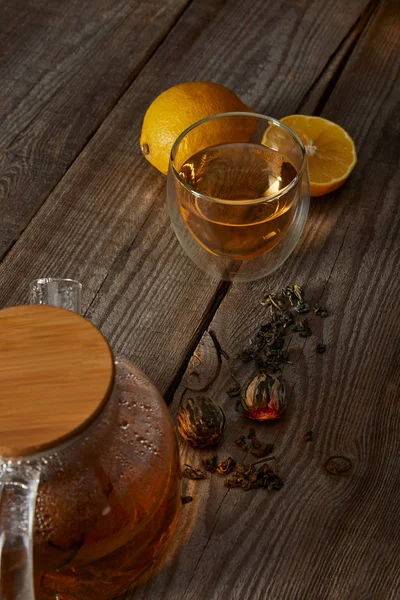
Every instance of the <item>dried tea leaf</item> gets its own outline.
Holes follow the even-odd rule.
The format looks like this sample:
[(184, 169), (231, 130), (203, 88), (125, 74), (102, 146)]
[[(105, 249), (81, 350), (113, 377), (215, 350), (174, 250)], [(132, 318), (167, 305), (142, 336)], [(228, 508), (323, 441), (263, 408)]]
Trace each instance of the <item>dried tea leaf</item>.
[(311, 442), (313, 439), (313, 432), (312, 430), (308, 430), (304, 435), (304, 438), (303, 438), (305, 442)]
[(181, 496), (181, 499), (182, 505), (192, 502), (193, 498), (192, 496)]
[(250, 428), (249, 431), (247, 438), (251, 440), (255, 439), (256, 437), (256, 432), (254, 428)]
[(251, 441), (251, 447), (257, 449), (262, 447), (264, 445), (263, 444), (257, 437), (256, 432), (254, 428), (250, 428), (249, 431), (247, 438)]
[(203, 465), (206, 471), (213, 473), (216, 472), (218, 461), (218, 457), (217, 455), (213, 455), (205, 459), (203, 459)]
[(192, 465), (185, 464), (184, 468), (182, 472), (182, 477), (192, 480), (197, 480), (206, 478), (206, 472), (201, 469), (197, 469), (191, 466)]
[(243, 451), (247, 451), (248, 449), (248, 444), (247, 446), (245, 435), (241, 435), (236, 441), (235, 439), (235, 444), (240, 447)]
[(330, 315), (326, 307), (324, 307), (314, 306), (313, 309), (314, 313), (322, 318), (325, 318)]
[(287, 287), (283, 288), (282, 293), (284, 295), (287, 297), (291, 307), (293, 307), (294, 306), (297, 299), (296, 295), (295, 295), (293, 286), (285, 286)]
[(254, 447), (250, 450), (251, 454), (255, 456), (255, 457), (262, 458), (272, 453), (274, 448), (274, 444), (272, 443), (268, 443), (258, 448), (254, 448)]
[(300, 303), (303, 302), (304, 297), (303, 290), (301, 286), (295, 283), (293, 287), (294, 293)]
[(251, 465), (249, 465), (245, 463), (237, 463), (235, 471), (235, 473), (243, 476), (246, 477), (250, 476), (251, 474), (255, 472), (255, 466), (250, 464)]
[(228, 457), (227, 459), (218, 463), (216, 469), (217, 473), (221, 474), (222, 475), (226, 475), (230, 473), (234, 470), (236, 466), (236, 462), (232, 457)]
[(300, 318), (298, 324), (294, 326), (292, 332), (297, 333), (299, 333), (300, 337), (308, 337), (312, 335), (312, 331), (311, 329), (307, 318)]
[(281, 489), (284, 485), (282, 480), (277, 473), (266, 464), (265, 464), (259, 468), (258, 473), (258, 477), (261, 482), (263, 487), (271, 491), (277, 491)]
[(310, 307), (308, 303), (306, 302), (302, 302), (298, 304), (297, 305), (295, 308), (296, 311), (300, 314), (308, 313), (310, 311)]
[(233, 476), (225, 481), (225, 485), (229, 488), (238, 487), (245, 491), (258, 488), (263, 487), (269, 490), (279, 490), (283, 486), (283, 482), (277, 473), (271, 469), (268, 465), (265, 464), (257, 469), (252, 464), (248, 467), (244, 465), (243, 468), (237, 468)]

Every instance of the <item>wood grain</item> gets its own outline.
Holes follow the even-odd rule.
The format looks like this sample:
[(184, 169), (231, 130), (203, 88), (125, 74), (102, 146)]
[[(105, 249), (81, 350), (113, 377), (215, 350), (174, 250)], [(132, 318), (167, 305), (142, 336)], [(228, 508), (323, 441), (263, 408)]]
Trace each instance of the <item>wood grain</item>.
[[(310, 303), (327, 305), (331, 314), (326, 320), (311, 317), (314, 336), (305, 340), (293, 334), (288, 343), (293, 364), (284, 368), (284, 377), (289, 391), (288, 410), (280, 422), (256, 425), (261, 440), (273, 441), (285, 487), (277, 493), (226, 491), (217, 475), (188, 486), (195, 500), (184, 509), (196, 513), (196, 525), (189, 541), (158, 577), (125, 597), (137, 600), (157, 596), (184, 600), (293, 598), (393, 600), (398, 597), (400, 564), (399, 487), (398, 455), (400, 450), (399, 404), (400, 314), (397, 300), (400, 290), (396, 274), (400, 263), (399, 162), (399, 137), (394, 124), (398, 122), (400, 22), (398, 2), (383, 2), (365, 31), (322, 114), (340, 123), (354, 136), (359, 152), (359, 163), (349, 182), (337, 193), (313, 202), (310, 218), (300, 245), (281, 270), (262, 282), (232, 287), (210, 324), (222, 347), (233, 357), (268, 316), (258, 300), (267, 292), (297, 281), (305, 286)], [(219, 377), (208, 393), (226, 409), (228, 427), (220, 456), (243, 457), (233, 441), (253, 424), (235, 410), (235, 402), (225, 394), (232, 381), (225, 360)], [(333, 454), (351, 459), (352, 471), (339, 476), (326, 473), (324, 463)], [(182, 445), (183, 461), (199, 467), (203, 454)], [(317, 342), (324, 342), (328, 348), (322, 357), (315, 352)], [(177, 392), (172, 411), (177, 412), (183, 388)], [(307, 444), (302, 436), (311, 428), (314, 440)], [(251, 373), (243, 369), (242, 379)]]
[(96, 0), (91, 2), (48, 0), (42, 2), (11, 0), (0, 4), (0, 75), (2, 83), (0, 94), (0, 109), (2, 116), (0, 131), (0, 192), (2, 217), (0, 221), (0, 256), (7, 252), (104, 119), (166, 34), (187, 4), (187, 0), (151, 0), (145, 3), (122, 0)]
[(7, 308), (0, 311), (0, 455), (5, 456), (24, 456), (50, 448), (74, 434), (90, 422), (101, 409), (108, 398), (114, 379), (114, 361), (109, 345), (97, 329), (85, 319), (69, 311), (49, 306), (30, 305)]
[[(140, 154), (138, 142), (142, 117), (150, 101), (166, 87), (183, 80), (212, 79), (231, 86), (250, 105), (267, 112), (292, 112), (367, 4), (360, 0), (348, 7), (345, 2), (313, 2), (296, 4), (283, 0), (273, 3), (255, 2), (250, 9), (240, 0), (220, 2), (193, 2), (165, 41), (137, 78), (56, 188), (0, 266), (0, 304), (14, 304), (25, 300), (27, 281), (38, 276), (69, 276), (84, 283), (83, 307), (89, 317), (99, 325), (117, 352), (131, 359), (151, 377), (161, 391), (165, 392), (202, 329), (214, 299), (218, 284), (197, 270), (184, 255), (168, 226), (168, 217), (165, 205), (165, 179), (147, 164)], [(319, 27), (310, 27), (311, 22), (317, 22)]]

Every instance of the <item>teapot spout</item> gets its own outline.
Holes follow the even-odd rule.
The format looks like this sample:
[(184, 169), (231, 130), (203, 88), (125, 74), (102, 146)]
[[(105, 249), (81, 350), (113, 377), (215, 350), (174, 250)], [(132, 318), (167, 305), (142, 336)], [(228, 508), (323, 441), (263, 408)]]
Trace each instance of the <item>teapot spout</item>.
[(70, 279), (48, 278), (42, 278), (31, 281), (30, 288), (30, 304), (37, 304), (50, 305), (73, 311), (78, 314), (81, 314), (81, 301), (82, 285), (77, 281)]

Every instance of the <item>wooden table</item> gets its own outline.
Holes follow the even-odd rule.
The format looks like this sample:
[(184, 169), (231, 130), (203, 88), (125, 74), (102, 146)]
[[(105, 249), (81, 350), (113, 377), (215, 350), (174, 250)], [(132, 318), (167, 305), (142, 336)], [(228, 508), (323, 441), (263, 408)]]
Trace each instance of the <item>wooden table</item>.
[[(93, 0), (0, 0), (1, 145), (0, 306), (26, 302), (28, 281), (39, 276), (69, 276), (84, 283), (84, 314), (100, 327), (119, 354), (129, 358), (152, 378), (176, 412), (184, 387), (190, 385), (194, 369), (207, 379), (219, 364), (210, 329), (225, 351), (234, 356), (267, 315), (258, 300), (267, 292), (297, 281), (305, 287), (311, 303), (326, 304), (332, 314), (316, 325), (314, 337), (303, 340), (293, 335), (289, 345), (296, 363), (283, 372), (289, 391), (287, 414), (281, 421), (257, 427), (260, 435), (274, 442), (285, 487), (279, 492), (227, 490), (218, 475), (186, 486), (194, 501), (184, 506), (177, 535), (159, 573), (123, 598), (134, 600), (254, 600), (319, 599), (393, 600), (400, 597), (400, 577), (399, 238), (400, 234), (399, 103), (400, 9), (398, 0)], [(236, 286), (210, 279), (189, 262), (170, 229), (165, 200), (165, 179), (141, 157), (138, 140), (144, 111), (157, 94), (180, 81), (211, 79), (231, 87), (246, 103), (262, 113), (279, 117), (293, 113), (317, 114), (338, 122), (350, 132), (357, 145), (360, 160), (348, 183), (336, 193), (312, 201), (309, 219), (300, 243), (283, 268), (265, 280)], [(241, 456), (233, 440), (250, 425), (225, 393), (230, 377), (224, 358), (221, 371), (208, 393), (225, 407), (229, 427), (219, 456)], [(325, 472), (324, 463), (332, 454), (349, 458), (353, 469), (339, 477)], [(182, 444), (183, 461), (198, 465), (202, 456)], [(314, 345), (321, 340), (328, 346), (324, 356), (317, 356)], [(314, 440), (307, 444), (302, 436), (311, 428)]]

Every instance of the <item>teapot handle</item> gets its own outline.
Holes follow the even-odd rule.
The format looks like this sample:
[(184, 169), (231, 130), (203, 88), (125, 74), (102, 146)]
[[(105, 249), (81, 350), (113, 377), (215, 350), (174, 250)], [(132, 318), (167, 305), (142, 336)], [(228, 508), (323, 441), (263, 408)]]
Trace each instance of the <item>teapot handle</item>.
[(38, 468), (28, 465), (12, 465), (8, 464), (2, 464), (0, 472), (0, 600), (35, 600), (33, 570), (33, 527), (37, 489), (40, 477), (40, 472)]

